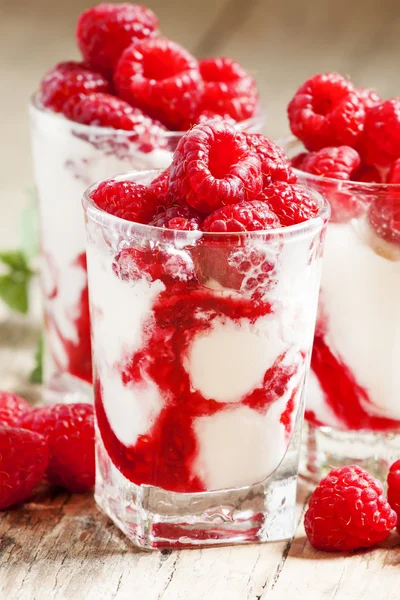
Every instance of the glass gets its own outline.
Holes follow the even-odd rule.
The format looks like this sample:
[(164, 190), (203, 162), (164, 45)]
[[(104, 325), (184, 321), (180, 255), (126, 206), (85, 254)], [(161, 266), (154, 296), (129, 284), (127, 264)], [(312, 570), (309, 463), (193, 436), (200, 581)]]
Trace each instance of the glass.
[[(86, 216), (88, 273), (92, 321), (95, 403), (97, 426), (97, 469), (95, 497), (98, 504), (136, 545), (148, 548), (268, 541), (289, 538), (294, 534), (297, 471), (303, 413), (303, 394), (314, 330), (322, 246), (329, 205), (315, 193), (321, 208), (317, 218), (296, 226), (246, 234), (220, 234), (167, 230), (125, 221), (95, 208), (87, 193), (83, 201)], [(159, 173), (150, 171), (120, 177), (147, 184)]]
[[(307, 423), (304, 462), (300, 471), (313, 479), (318, 479), (334, 466), (357, 462), (385, 481), (388, 467), (400, 454), (400, 310), (398, 304), (400, 293), (400, 244), (388, 242), (388, 233), (399, 240), (400, 185), (367, 183), (329, 179), (296, 171), (302, 183), (324, 195), (331, 203), (332, 215), (327, 229), (319, 306), (305, 413)], [(285, 145), (289, 155), (293, 156), (304, 150), (298, 141), (290, 141)], [(386, 233), (378, 235), (375, 223), (385, 223)]]
[[(41, 276), (45, 315), (45, 356), (44, 379), (47, 386), (47, 397), (52, 401), (62, 401), (66, 393), (71, 401), (82, 400), (81, 395), (91, 394), (91, 389), (80, 384), (91, 383), (92, 375), (85, 247), (85, 233), (80, 200), (86, 188), (96, 181), (127, 171), (146, 169), (163, 169), (170, 164), (173, 151), (183, 132), (163, 132), (159, 136), (144, 134), (138, 139), (132, 132), (79, 124), (66, 119), (61, 115), (42, 108), (35, 97), (30, 106), (31, 133), (34, 173), (39, 203), (41, 243)], [(261, 114), (238, 125), (240, 129), (251, 131), (261, 131), (265, 120)]]

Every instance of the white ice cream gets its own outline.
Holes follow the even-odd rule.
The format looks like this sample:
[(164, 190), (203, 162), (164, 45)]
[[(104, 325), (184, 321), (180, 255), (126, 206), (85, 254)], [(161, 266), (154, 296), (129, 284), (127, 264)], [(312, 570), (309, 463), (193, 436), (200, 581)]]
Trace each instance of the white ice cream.
[[(52, 285), (57, 285), (58, 293), (53, 299), (46, 298), (46, 311), (53, 316), (63, 335), (69, 340), (76, 341), (76, 333), (74, 325), (74, 315), (86, 282), (83, 271), (73, 265), (79, 254), (84, 253), (86, 240), (81, 202), (83, 193), (87, 187), (96, 181), (132, 170), (162, 168), (168, 166), (171, 160), (171, 153), (166, 150), (155, 150), (149, 153), (143, 153), (127, 145), (126, 156), (119, 157), (103, 147), (97, 147), (88, 141), (77, 136), (92, 129), (71, 122), (61, 116), (31, 107), (32, 145), (34, 174), (39, 202), (43, 271), (51, 271)], [(50, 345), (59, 358), (62, 365), (66, 365), (66, 357), (62, 355), (62, 343), (55, 328), (47, 333)], [(126, 145), (128, 133), (119, 137)], [(52, 374), (46, 373), (46, 379)], [(48, 278), (43, 273), (43, 280)]]
[[(328, 226), (325, 248), (320, 300), (324, 323), (327, 330), (326, 341), (331, 349), (351, 370), (359, 385), (366, 389), (371, 402), (363, 407), (368, 413), (400, 420), (400, 372), (398, 361), (400, 354), (400, 311), (399, 307), (400, 289), (400, 260), (395, 248), (384, 247), (363, 224), (332, 224)], [(314, 386), (310, 408), (323, 417), (322, 421), (333, 426), (337, 424), (317, 402), (324, 403), (323, 396)]]

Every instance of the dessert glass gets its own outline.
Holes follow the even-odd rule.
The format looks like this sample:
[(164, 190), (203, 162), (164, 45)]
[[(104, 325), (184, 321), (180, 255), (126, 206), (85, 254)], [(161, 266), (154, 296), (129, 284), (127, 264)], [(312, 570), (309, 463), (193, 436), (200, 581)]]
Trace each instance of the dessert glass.
[[(129, 222), (101, 211), (90, 201), (90, 188), (83, 198), (87, 232), (87, 252), (93, 346), (97, 466), (95, 498), (100, 507), (136, 545), (148, 548), (268, 541), (289, 538), (294, 533), (297, 472), (303, 412), (303, 398), (315, 324), (322, 246), (330, 206), (320, 195), (313, 193), (321, 206), (317, 218), (289, 228), (238, 234), (175, 231)], [(120, 178), (147, 184), (158, 175), (158, 171), (137, 172)]]
[[(45, 398), (49, 401), (83, 401), (91, 398), (92, 371), (90, 345), (90, 326), (86, 267), (84, 223), (80, 199), (86, 188), (96, 181), (135, 169), (162, 169), (170, 164), (175, 147), (183, 132), (162, 131), (150, 137), (145, 130), (138, 140), (134, 132), (79, 124), (42, 107), (36, 95), (30, 105), (31, 134), (34, 174), (38, 196), (41, 240), (41, 277), (44, 300), (45, 328), (45, 351), (44, 370)], [(261, 131), (265, 120), (261, 114), (239, 124), (238, 128), (254, 132)]]
[[(378, 235), (369, 222), (369, 215), (373, 209), (376, 216), (394, 207), (397, 214), (400, 209), (400, 185), (340, 181), (296, 171), (301, 182), (309, 188), (323, 194), (331, 204), (332, 216), (327, 228), (319, 305), (306, 404), (305, 450), (300, 473), (317, 480), (334, 466), (357, 463), (385, 481), (388, 466), (400, 456), (400, 310), (398, 304), (400, 292), (400, 246), (389, 242)], [(292, 140), (283, 145), (291, 157), (304, 150), (299, 141)]]

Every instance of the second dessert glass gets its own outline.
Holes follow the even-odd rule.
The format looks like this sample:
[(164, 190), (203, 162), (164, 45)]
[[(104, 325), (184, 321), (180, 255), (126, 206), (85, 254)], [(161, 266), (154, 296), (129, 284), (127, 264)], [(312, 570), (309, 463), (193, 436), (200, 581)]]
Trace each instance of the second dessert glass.
[[(163, 168), (168, 166), (177, 143), (184, 132), (165, 131), (158, 128), (140, 133), (79, 124), (42, 107), (39, 98), (35, 96), (30, 106), (31, 133), (34, 173), (38, 196), (41, 240), (41, 275), (45, 314), (45, 353), (44, 368), (45, 396), (48, 401), (71, 401), (91, 399), (92, 370), (90, 348), (90, 324), (88, 304), (85, 246), (85, 235), (80, 198), (87, 187), (98, 180), (135, 169)], [(256, 132), (262, 129), (265, 117), (261, 114), (237, 125), (239, 129)]]
[[(327, 229), (319, 306), (306, 405), (306, 419), (307, 425), (304, 463), (301, 470), (307, 476), (317, 480), (334, 466), (356, 462), (385, 481), (388, 467), (400, 454), (400, 372), (398, 365), (400, 358), (400, 313), (398, 305), (400, 290), (400, 185), (335, 180), (297, 171), (298, 178), (308, 187), (325, 195), (331, 204), (332, 216)], [(296, 156), (304, 149), (298, 141), (292, 140), (284, 144), (289, 156)]]
[[(317, 193), (313, 193), (320, 207), (317, 217), (295, 226), (250, 233), (206, 233), (199, 231), (175, 231), (129, 222), (102, 211), (92, 203), (89, 189), (83, 201), (86, 218), (88, 271), (92, 322), (97, 449), (96, 502), (137, 546), (152, 548), (279, 540), (294, 534), (296, 486), (305, 385), (314, 330), (323, 239), (330, 207)], [(148, 185), (157, 172), (147, 171), (118, 178)]]

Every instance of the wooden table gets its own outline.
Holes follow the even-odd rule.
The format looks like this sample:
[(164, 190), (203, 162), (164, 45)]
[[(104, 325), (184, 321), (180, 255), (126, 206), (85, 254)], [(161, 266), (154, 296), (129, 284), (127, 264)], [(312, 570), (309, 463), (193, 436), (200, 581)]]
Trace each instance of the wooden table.
[[(314, 551), (305, 538), (302, 521), (310, 490), (300, 485), (298, 501), (298, 524), (294, 540), (268, 544), (180, 551), (146, 552), (137, 550), (96, 507), (91, 494), (73, 495), (46, 489), (39, 490), (33, 501), (19, 508), (0, 513), (0, 600), (263, 600), (267, 598), (317, 600), (398, 600), (400, 596), (400, 537), (394, 534), (377, 549), (348, 556), (326, 554)], [(10, 389), (34, 400), (38, 399), (40, 390), (26, 381), (32, 367), (34, 344), (39, 331), (33, 320), (26, 321), (0, 309), (0, 389)]]

